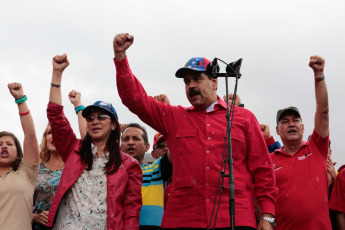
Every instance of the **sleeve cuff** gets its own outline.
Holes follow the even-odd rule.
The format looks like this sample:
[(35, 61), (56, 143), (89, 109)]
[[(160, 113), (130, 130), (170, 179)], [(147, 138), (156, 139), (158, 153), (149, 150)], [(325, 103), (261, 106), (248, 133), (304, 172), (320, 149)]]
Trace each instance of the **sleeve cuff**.
[(266, 145), (266, 146), (270, 146), (274, 144), (275, 144), (275, 140), (274, 140), (273, 136), (271, 136), (267, 139), (265, 139)]
[(260, 204), (261, 209), (261, 213), (268, 213), (273, 215), (274, 217), (275, 215), (275, 205), (272, 201), (264, 200), (266, 201), (261, 201)]

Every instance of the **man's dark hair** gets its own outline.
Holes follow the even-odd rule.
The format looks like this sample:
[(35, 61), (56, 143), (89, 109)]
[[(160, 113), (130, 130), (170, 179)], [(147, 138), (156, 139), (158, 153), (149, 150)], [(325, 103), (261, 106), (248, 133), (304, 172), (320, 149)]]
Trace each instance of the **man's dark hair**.
[(2, 131), (1, 133), (0, 131), (0, 137), (8, 136), (12, 138), (16, 147), (17, 151), (17, 157), (18, 157), (12, 164), (12, 168), (15, 172), (18, 169), (19, 165), (20, 164), (23, 157), (23, 154), (21, 146), (19, 141), (14, 134), (6, 131)]
[(213, 79), (214, 77), (206, 71), (202, 72), (209, 78), (209, 80)]
[[(120, 126), (117, 120), (112, 116), (111, 115), (111, 120), (116, 123), (116, 129), (111, 131), (111, 132), (106, 144), (106, 148), (109, 152), (109, 158), (104, 168), (105, 172), (105, 174), (109, 175), (115, 173), (121, 165), (122, 159), (120, 149), (120, 137), (121, 135), (120, 130)], [(84, 140), (82, 140), (82, 144), (80, 150), (75, 152), (77, 152), (80, 156), (82, 161), (87, 163), (87, 169), (89, 172), (92, 168), (93, 160), (93, 156), (91, 146), (92, 141), (90, 135), (87, 133)]]
[(148, 142), (148, 135), (146, 129), (141, 125), (137, 123), (131, 123), (127, 124), (127, 125), (123, 132), (124, 133), (127, 128), (132, 127), (137, 128), (141, 130), (142, 130), (143, 134), (142, 136), (144, 140), (144, 143), (147, 144)]

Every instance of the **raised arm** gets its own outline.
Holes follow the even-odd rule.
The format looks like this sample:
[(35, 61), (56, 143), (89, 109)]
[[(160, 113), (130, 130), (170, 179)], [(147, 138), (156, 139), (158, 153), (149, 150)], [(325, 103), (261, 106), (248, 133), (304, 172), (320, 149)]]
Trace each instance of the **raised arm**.
[(24, 155), (23, 157), (33, 164), (39, 164), (39, 149), (35, 129), (33, 119), (29, 110), (28, 106), (26, 102), (27, 97), (24, 94), (22, 85), (19, 83), (8, 83), (8, 87), (11, 94), (15, 99), (18, 106), (21, 123), (24, 134), (24, 143), (23, 145)]
[(266, 145), (268, 149), (269, 153), (271, 153), (275, 151), (275, 150), (280, 148), (281, 146), (279, 142), (274, 140), (273, 136), (271, 136), (270, 131), (270, 129), (268, 125), (266, 124), (260, 124), (260, 128), (266, 143)]
[(309, 66), (313, 69), (314, 73), (315, 87), (316, 109), (315, 118), (315, 131), (322, 137), (327, 137), (329, 133), (329, 118), (328, 95), (327, 88), (326, 86), (324, 72), (325, 61), (322, 57), (318, 56), (311, 56), (310, 59)]
[(51, 85), (49, 101), (56, 104), (61, 105), (62, 105), (61, 86), (62, 74), (65, 69), (69, 64), (69, 62), (67, 58), (67, 54), (62, 54), (64, 55), (58, 55), (54, 57), (52, 61), (53, 63), (53, 69)]
[(72, 90), (69, 94), (68, 96), (70, 100), (70, 101), (73, 105), (76, 113), (78, 117), (78, 122), (80, 134), (81, 139), (84, 139), (85, 135), (86, 137), (87, 130), (86, 125), (87, 127), (86, 120), (82, 115), (82, 111), (84, 110), (84, 106), (81, 103), (81, 93), (75, 90)]
[(47, 115), (49, 122), (51, 126), (54, 144), (59, 154), (65, 163), (67, 159), (75, 144), (78, 140), (75, 135), (68, 120), (65, 116), (63, 111), (61, 91), (62, 74), (64, 70), (69, 64), (66, 53), (62, 55), (58, 55), (53, 58), (53, 71), (50, 91), (49, 102), (47, 110)]

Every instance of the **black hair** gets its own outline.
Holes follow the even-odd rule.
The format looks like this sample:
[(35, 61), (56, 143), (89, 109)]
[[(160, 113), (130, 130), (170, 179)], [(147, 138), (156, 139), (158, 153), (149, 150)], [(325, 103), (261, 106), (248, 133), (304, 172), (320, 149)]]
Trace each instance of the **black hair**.
[[(105, 174), (109, 175), (115, 173), (121, 165), (122, 159), (120, 149), (120, 126), (117, 120), (114, 116), (111, 116), (111, 120), (116, 123), (116, 129), (111, 131), (111, 132), (106, 144), (106, 148), (109, 152), (109, 156), (108, 161), (106, 164), (104, 168), (105, 172)], [(93, 156), (91, 146), (92, 140), (89, 134), (87, 133), (84, 140), (82, 140), (82, 144), (80, 150), (75, 152), (80, 155), (82, 161), (86, 163), (87, 164), (87, 168), (86, 168), (89, 172), (92, 168), (93, 160)]]
[(130, 127), (134, 127), (139, 129), (142, 130), (143, 134), (142, 136), (144, 140), (144, 141), (145, 144), (149, 143), (148, 140), (148, 135), (146, 129), (141, 125), (137, 123), (129, 123), (126, 127), (123, 132), (125, 132), (126, 129)]
[(1, 133), (0, 131), (0, 137), (8, 136), (12, 138), (16, 147), (17, 151), (17, 158), (12, 164), (12, 168), (15, 172), (17, 170), (20, 164), (23, 157), (23, 152), (19, 141), (14, 134), (6, 131), (2, 131)]

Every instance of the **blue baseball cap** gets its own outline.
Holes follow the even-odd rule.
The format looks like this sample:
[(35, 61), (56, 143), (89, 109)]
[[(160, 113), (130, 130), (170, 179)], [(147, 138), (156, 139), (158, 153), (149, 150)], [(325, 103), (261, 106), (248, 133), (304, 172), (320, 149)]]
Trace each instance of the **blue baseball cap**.
[(93, 111), (96, 109), (100, 109), (105, 111), (111, 116), (117, 119), (118, 121), (118, 116), (115, 109), (114, 108), (111, 103), (109, 103), (102, 101), (97, 101), (92, 105), (90, 105), (85, 108), (82, 113), (82, 116), (85, 118)]
[(206, 72), (206, 68), (207, 66), (210, 62), (209, 60), (203, 57), (193, 57), (195, 58), (191, 58), (185, 65), (185, 66), (177, 70), (177, 71), (175, 74), (175, 76), (179, 78), (183, 78), (186, 71), (189, 70), (204, 72)]

